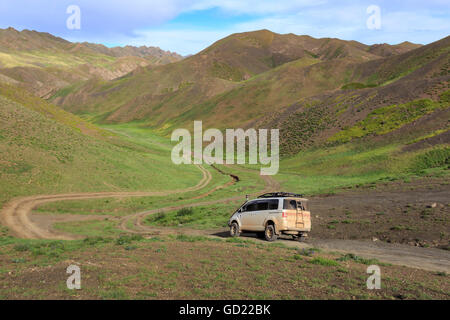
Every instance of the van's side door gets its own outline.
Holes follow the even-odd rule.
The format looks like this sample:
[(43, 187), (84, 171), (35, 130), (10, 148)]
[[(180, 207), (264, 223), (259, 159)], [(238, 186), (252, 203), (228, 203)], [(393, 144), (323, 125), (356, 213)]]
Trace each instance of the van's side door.
[(254, 222), (255, 220), (255, 230), (258, 231), (264, 231), (265, 227), (265, 223), (272, 218), (272, 219), (276, 220), (277, 216), (279, 213), (278, 209), (279, 205), (279, 200), (277, 199), (270, 199), (268, 200), (261, 200), (258, 203), (257, 207), (258, 211), (257, 212), (256, 210)]
[(254, 231), (264, 231), (264, 223), (267, 217), (268, 213), (268, 204), (269, 204), (268, 200), (258, 200), (256, 206), (256, 210), (254, 213), (252, 220), (252, 227)]
[(247, 204), (243, 206), (241, 216), (241, 229), (244, 230), (252, 230), (252, 225), (253, 221), (252, 221), (254, 213), (256, 209), (256, 201), (252, 201), (247, 203)]

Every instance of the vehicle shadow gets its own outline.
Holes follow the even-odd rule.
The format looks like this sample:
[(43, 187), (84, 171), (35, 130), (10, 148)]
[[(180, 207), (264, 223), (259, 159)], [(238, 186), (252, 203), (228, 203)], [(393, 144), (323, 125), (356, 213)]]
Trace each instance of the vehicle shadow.
[[(266, 241), (260, 234), (253, 232), (242, 232), (239, 237), (248, 238), (252, 238), (257, 240)], [(216, 236), (222, 238), (229, 238), (231, 237), (229, 231), (218, 231), (211, 233), (212, 236)], [(281, 241), (286, 241), (299, 242), (290, 237), (291, 236), (281, 235), (283, 236), (279, 236), (278, 240)], [(301, 241), (304, 242), (309, 242), (307, 241)]]
[[(211, 235), (223, 238), (230, 238), (230, 234), (229, 231), (218, 231), (220, 232), (215, 232), (211, 234)], [(239, 235), (242, 237), (249, 237), (258, 238), (258, 234), (257, 233), (243, 232)]]
[(210, 234), (213, 236), (218, 236), (216, 237), (226, 238), (230, 237), (229, 231), (219, 231), (221, 232), (215, 232)]

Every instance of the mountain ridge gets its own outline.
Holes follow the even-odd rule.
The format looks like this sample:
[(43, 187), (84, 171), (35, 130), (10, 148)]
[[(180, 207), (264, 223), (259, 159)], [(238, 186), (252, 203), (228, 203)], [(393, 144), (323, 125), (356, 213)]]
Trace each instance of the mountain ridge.
[(161, 65), (181, 60), (182, 56), (172, 52), (162, 50), (157, 47), (134, 47), (130, 46), (107, 48), (106, 46), (88, 43), (74, 43), (47, 33), (27, 29), (20, 31), (13, 28), (0, 29), (0, 77), (6, 82), (15, 83), (41, 97), (47, 98), (62, 88), (94, 78), (109, 80), (120, 77), (140, 67)]

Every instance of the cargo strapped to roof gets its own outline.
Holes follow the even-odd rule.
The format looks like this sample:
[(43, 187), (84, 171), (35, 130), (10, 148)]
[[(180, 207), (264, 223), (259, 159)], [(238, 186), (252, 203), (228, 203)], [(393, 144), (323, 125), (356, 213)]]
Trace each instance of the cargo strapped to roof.
[(273, 192), (269, 193), (266, 193), (262, 195), (258, 196), (258, 198), (264, 198), (281, 197), (302, 197), (305, 195), (301, 194), (292, 193), (284, 192)]

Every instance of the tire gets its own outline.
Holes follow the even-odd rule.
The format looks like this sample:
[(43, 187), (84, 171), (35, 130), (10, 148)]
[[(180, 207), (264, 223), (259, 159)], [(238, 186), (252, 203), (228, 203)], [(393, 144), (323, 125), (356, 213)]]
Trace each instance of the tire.
[(275, 228), (274, 225), (270, 224), (268, 224), (268, 226), (267, 224), (264, 232), (265, 238), (265, 239), (270, 242), (275, 241), (277, 238), (277, 236), (275, 232)]
[(234, 222), (233, 222), (230, 227), (230, 236), (233, 237), (239, 237), (240, 233), (239, 227), (238, 223)]

